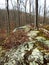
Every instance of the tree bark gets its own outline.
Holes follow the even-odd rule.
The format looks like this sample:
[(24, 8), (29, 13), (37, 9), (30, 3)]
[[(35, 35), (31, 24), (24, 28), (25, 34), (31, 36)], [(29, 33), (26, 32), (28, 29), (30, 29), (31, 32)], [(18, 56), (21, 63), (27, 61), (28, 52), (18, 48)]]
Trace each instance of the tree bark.
[(17, 5), (18, 17), (19, 27), (20, 25), (20, 5), (19, 0), (17, 0)]
[(29, 15), (30, 19), (30, 24), (31, 22), (31, 0), (29, 0), (29, 11), (30, 17)]
[(46, 17), (46, 0), (44, 0), (44, 16), (43, 25), (45, 23)]
[(36, 6), (36, 11), (35, 14), (36, 12), (35, 17), (35, 28), (38, 29), (38, 0), (36, 0), (35, 4)]
[(9, 12), (9, 0), (6, 0), (7, 6), (6, 4), (7, 8), (6, 6), (7, 10), (7, 17), (8, 21), (7, 26), (7, 32), (9, 35), (10, 31), (10, 23)]

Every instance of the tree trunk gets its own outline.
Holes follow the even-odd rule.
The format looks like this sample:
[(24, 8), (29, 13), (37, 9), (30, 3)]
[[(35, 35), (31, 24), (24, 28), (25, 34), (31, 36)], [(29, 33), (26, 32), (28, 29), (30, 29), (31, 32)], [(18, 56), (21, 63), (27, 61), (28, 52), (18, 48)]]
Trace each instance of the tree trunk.
[(38, 29), (38, 0), (36, 0), (36, 10), (35, 14), (36, 12), (35, 17), (35, 28)]
[(43, 25), (45, 23), (46, 17), (46, 0), (44, 0), (44, 16)]
[(26, 25), (28, 23), (27, 20), (27, 14), (26, 10), (27, 2), (29, 0), (26, 0), (25, 3), (25, 17), (26, 21), (25, 19)]
[(18, 17), (19, 27), (20, 25), (20, 5), (19, 0), (17, 0), (17, 5)]
[(6, 9), (7, 7), (7, 20), (8, 18), (7, 27), (7, 32), (9, 35), (10, 31), (10, 24), (9, 13), (9, 3), (8, 5), (9, 1), (10, 0), (6, 0), (7, 5)]
[(29, 13), (30, 17), (29, 15), (30, 19), (30, 24), (31, 22), (31, 0), (29, 0)]

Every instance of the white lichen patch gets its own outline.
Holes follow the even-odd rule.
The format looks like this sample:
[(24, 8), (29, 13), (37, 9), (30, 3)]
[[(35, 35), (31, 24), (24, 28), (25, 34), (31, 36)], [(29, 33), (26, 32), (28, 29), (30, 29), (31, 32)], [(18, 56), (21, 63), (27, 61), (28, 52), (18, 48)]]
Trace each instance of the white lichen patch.
[(35, 38), (37, 40), (41, 42), (43, 42), (47, 39), (45, 37), (39, 36)]
[[(23, 29), (24, 31), (27, 32), (27, 36), (28, 36), (29, 40), (28, 42), (24, 42), (23, 44), (20, 45), (17, 48), (16, 47), (11, 48), (10, 50), (5, 52), (5, 50), (2, 50), (2, 47), (0, 47), (0, 53), (5, 52), (5, 54), (3, 53), (3, 55), (2, 55), (3, 57), (0, 57), (0, 65), (46, 65), (44, 64), (44, 60), (46, 60), (46, 61), (49, 60), (49, 52), (47, 53), (46, 52), (43, 52), (44, 50), (47, 51), (46, 47), (48, 46), (49, 47), (49, 40), (46, 40), (46, 38), (42, 36), (38, 36), (38, 34), (41, 31), (33, 30), (33, 29), (32, 30), (30, 26), (27, 25), (26, 26), (22, 26), (22, 27), (16, 28), (13, 30), (13, 32), (16, 32), (16, 30), (18, 30), (18, 29)], [(42, 47), (45, 46), (45, 48)], [(49, 63), (46, 64), (49, 65)], [(42, 46), (42, 44), (44, 45)], [(40, 42), (42, 42), (40, 43)], [(41, 45), (40, 44), (41, 44)], [(1, 50), (2, 50), (2, 51)], [(49, 50), (48, 50), (49, 51)], [(0, 55), (1, 56), (1, 55)], [(2, 64), (3, 63), (3, 64)]]
[(36, 36), (38, 36), (36, 35), (40, 32), (38, 31), (30, 31), (27, 35), (32, 38), (34, 38)]
[(43, 64), (43, 56), (41, 52), (36, 48), (35, 48), (32, 53), (32, 55), (35, 59), (36, 62), (41, 62), (39, 63)]
[(7, 64), (8, 65), (12, 65), (16, 63), (16, 61), (14, 60), (21, 61), (22, 62), (24, 58), (24, 56), (27, 51), (25, 50), (29, 50), (28, 51), (33, 48), (33, 46), (34, 40), (33, 42), (29, 42), (25, 43), (24, 44), (19, 46), (17, 50), (16, 49), (12, 49), (8, 52), (6, 52), (6, 56), (10, 57), (9, 58), (9, 59), (8, 63), (5, 63), (5, 65)]
[(49, 59), (49, 53), (45, 55), (44, 57), (48, 62)]
[(46, 40), (45, 43), (49, 48), (49, 40)]
[(49, 65), (49, 63), (46, 64)]
[[(14, 48), (7, 52), (6, 52), (5, 57), (8, 57), (8, 62), (4, 62), (4, 65), (21, 65), (21, 62), (23, 65), (27, 65), (25, 62), (27, 62), (29, 65), (32, 65), (33, 64), (33, 65), (39, 65), (40, 64), (42, 65), (45, 62), (43, 61), (45, 57), (46, 60), (49, 59), (48, 57), (49, 57), (49, 55), (45, 55), (43, 59), (43, 53), (38, 48), (35, 47), (34, 49), (34, 44), (37, 42), (33, 41), (32, 42), (25, 42), (24, 44), (21, 44), (20, 46), (19, 45), (17, 49), (14, 49)], [(25, 55), (27, 59), (24, 59), (25, 58)], [(30, 53), (30, 52), (32, 52)], [(4, 61), (5, 61), (5, 60)], [(26, 60), (26, 61), (25, 61)], [(24, 61), (25, 61), (25, 62)]]
[(37, 65), (39, 64), (35, 63), (35, 61), (31, 62), (30, 61), (30, 65)]

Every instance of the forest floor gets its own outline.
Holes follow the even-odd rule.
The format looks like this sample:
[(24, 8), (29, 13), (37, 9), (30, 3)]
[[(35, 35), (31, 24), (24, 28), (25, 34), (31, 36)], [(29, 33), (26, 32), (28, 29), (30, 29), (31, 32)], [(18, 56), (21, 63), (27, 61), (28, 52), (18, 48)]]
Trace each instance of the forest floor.
[(0, 65), (49, 65), (49, 25), (43, 26), (41, 24), (37, 31), (36, 29), (32, 28), (34, 27), (33, 24), (28, 25), (24, 26), (14, 29), (13, 32), (12, 31), (8, 37), (5, 36), (6, 39), (2, 40), (2, 43), (0, 43)]

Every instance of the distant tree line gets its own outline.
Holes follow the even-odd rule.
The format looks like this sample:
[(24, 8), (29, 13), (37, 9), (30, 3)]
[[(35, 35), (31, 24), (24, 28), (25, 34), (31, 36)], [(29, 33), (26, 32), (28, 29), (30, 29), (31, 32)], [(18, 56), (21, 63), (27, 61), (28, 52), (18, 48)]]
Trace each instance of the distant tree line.
[[(44, 17), (43, 16), (40, 16), (40, 13), (41, 13), (41, 6), (39, 7), (39, 0), (35, 0), (35, 4), (33, 0), (25, 0), (23, 1), (23, 0), (17, 0), (16, 1), (15, 0), (12, 2), (12, 0), (10, 0), (11, 4), (13, 8), (13, 10), (9, 10), (9, 0), (6, 0), (6, 9), (5, 10), (3, 10), (2, 11), (0, 10), (1, 17), (0, 18), (2, 18), (0, 19), (0, 28), (2, 28), (2, 25), (5, 25), (7, 30), (7, 33), (10, 33), (12, 27), (13, 29), (17, 27), (21, 26), (26, 24), (29, 24), (29, 23), (34, 23), (35, 26), (35, 28), (38, 28), (39, 23), (42, 22), (42, 24), (46, 23), (46, 19), (47, 19), (47, 21), (49, 21), (49, 18), (46, 18), (46, 14), (48, 13), (46, 12), (46, 0), (44, 0)], [(29, 2), (29, 13), (27, 13), (27, 6), (28, 4), (27, 3)], [(13, 2), (14, 2), (14, 5), (13, 5)], [(34, 6), (34, 4), (36, 5)], [(24, 12), (22, 10), (24, 10)], [(5, 21), (4, 23), (3, 21)], [(3, 19), (1, 20), (1, 19)], [(13, 28), (13, 27), (15, 27)], [(2, 13), (3, 12), (3, 13)], [(4, 14), (4, 15), (3, 14)], [(5, 23), (5, 24), (4, 24)]]

